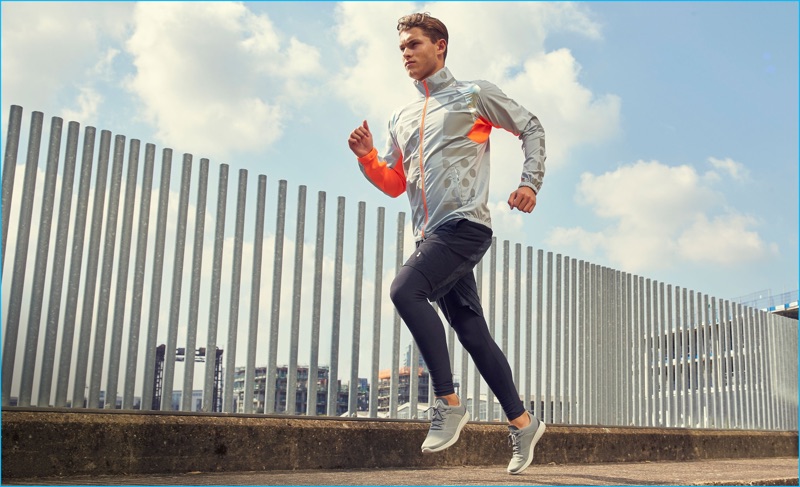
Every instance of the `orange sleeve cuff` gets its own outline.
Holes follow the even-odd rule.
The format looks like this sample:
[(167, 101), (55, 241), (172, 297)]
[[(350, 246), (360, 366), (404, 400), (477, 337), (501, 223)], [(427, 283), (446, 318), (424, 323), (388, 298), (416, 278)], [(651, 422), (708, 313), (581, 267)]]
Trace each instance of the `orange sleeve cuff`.
[(369, 162), (373, 162), (374, 163), (377, 158), (377, 149), (373, 147), (373, 148), (369, 153), (364, 156), (357, 158), (358, 162), (364, 165)]
[(366, 155), (358, 158), (358, 162), (362, 165), (365, 175), (380, 189), (388, 195), (395, 198), (406, 191), (406, 180), (403, 168), (402, 161), (398, 161), (394, 168), (389, 168), (384, 161), (379, 160), (375, 147)]

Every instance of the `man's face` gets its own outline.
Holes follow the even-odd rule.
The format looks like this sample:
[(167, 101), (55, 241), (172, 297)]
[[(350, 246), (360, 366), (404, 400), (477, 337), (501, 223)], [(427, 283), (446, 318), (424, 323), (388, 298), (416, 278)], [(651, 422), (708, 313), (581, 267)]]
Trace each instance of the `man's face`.
[(443, 54), (447, 43), (442, 39), (434, 43), (426, 36), (420, 28), (415, 27), (400, 32), (399, 37), (399, 45), (402, 55), (404, 66), (410, 77), (416, 80), (422, 80), (427, 78), (436, 72), (444, 66), (444, 61)]

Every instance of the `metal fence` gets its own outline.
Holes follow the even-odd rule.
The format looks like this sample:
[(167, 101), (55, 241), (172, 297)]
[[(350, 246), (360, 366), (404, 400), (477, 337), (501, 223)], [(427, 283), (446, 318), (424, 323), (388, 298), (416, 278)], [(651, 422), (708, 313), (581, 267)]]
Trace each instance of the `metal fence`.
[[(140, 141), (113, 134), (103, 129), (96, 147), (96, 128), (85, 126), (79, 163), (80, 124), (70, 121), (62, 142), (63, 120), (52, 117), (44, 170), (39, 166), (44, 114), (33, 111), (27, 135), (22, 133), (22, 107), (11, 106), (2, 179), (3, 334), (2, 405), (105, 408), (213, 411), (216, 403), (226, 412), (298, 414), (293, 397), (304, 397), (304, 414), (315, 415), (321, 400), (330, 416), (345, 396), (346, 415), (398, 417), (401, 366), (418, 364), (419, 355), (387, 297), (389, 283), (404, 261), (411, 241), (404, 212), (388, 223), (382, 206), (368, 219), (364, 201), (351, 208), (340, 195), (331, 209), (325, 192), (317, 193), (316, 216), (307, 217), (307, 187), (299, 186), (292, 206), (287, 181), (278, 181), (276, 197), (267, 205), (267, 176), (257, 176), (255, 201), (248, 171), (239, 169), (237, 186), (229, 197), (229, 168), (183, 154), (179, 184), (173, 181), (173, 150), (163, 149), (158, 163), (154, 144), (144, 144), (143, 166)], [(642, 426), (797, 430), (797, 321), (683, 288), (546, 251), (496, 239), (475, 272), (491, 332), (509, 358), (519, 391), (527, 407), (548, 423)], [(448, 327), (450, 355), (460, 392), (477, 419), (501, 419), (500, 407)], [(421, 376), (411, 372), (408, 418), (416, 416)], [(28, 140), (23, 180), (15, 186), (20, 140)], [(294, 232), (287, 235), (286, 224), (294, 217)], [(378, 411), (379, 395), (390, 404)], [(6, 248), (13, 268), (6, 272)], [(345, 216), (355, 212), (355, 228)]]

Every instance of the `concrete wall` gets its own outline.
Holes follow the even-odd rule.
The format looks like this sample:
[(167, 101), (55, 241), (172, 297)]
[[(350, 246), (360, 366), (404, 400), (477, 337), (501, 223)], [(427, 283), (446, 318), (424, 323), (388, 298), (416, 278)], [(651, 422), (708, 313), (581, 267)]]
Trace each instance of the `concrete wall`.
[[(440, 465), (506, 465), (512, 452), (507, 443), (508, 429), (503, 424), (471, 423), (466, 426), (458, 443), (444, 452), (422, 456), (420, 446), (427, 432), (428, 423), (420, 421), (370, 420), (332, 418), (309, 419), (304, 417), (195, 414), (189, 413), (139, 413), (93, 410), (7, 408), (2, 411), (2, 479), (92, 474), (125, 474), (337, 468), (425, 467)], [(535, 464), (684, 460), (798, 456), (798, 432), (632, 428), (613, 428), (551, 425), (536, 449)]]

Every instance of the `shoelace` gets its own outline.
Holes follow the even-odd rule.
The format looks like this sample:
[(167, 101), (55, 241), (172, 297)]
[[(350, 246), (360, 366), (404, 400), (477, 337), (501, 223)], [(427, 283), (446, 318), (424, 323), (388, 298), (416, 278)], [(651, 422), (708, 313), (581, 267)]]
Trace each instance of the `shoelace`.
[(512, 455), (515, 456), (521, 455), (521, 444), (519, 436), (520, 436), (520, 432), (519, 430), (513, 431), (509, 433), (509, 445), (512, 446)]
[(444, 419), (443, 410), (435, 406), (431, 406), (424, 411), (424, 413), (433, 410), (433, 415), (430, 430), (443, 430), (445, 421)]

